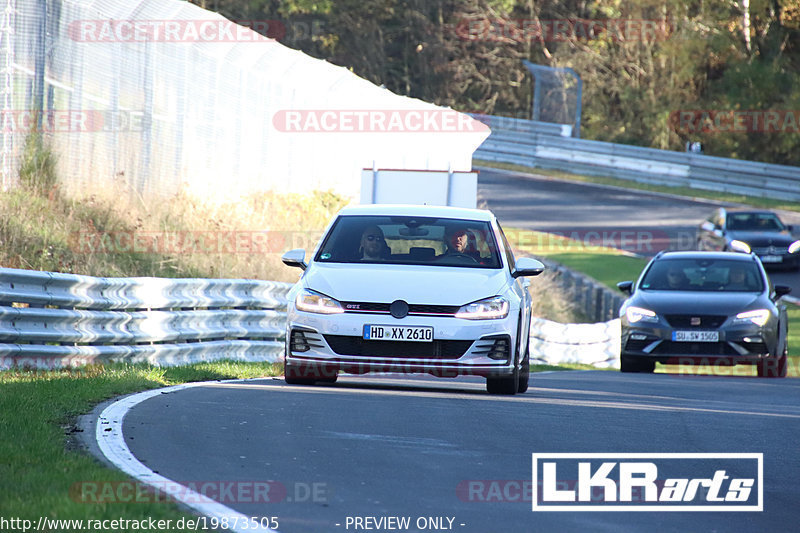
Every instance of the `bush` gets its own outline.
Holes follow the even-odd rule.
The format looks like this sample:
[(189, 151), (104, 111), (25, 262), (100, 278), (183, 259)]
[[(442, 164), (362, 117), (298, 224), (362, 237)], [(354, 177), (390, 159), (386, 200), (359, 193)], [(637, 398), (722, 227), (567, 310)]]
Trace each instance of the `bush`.
[(40, 132), (34, 131), (27, 136), (20, 165), (19, 176), (21, 184), (26, 187), (41, 192), (49, 191), (55, 189), (57, 185), (57, 174), (56, 169), (57, 157), (46, 140)]

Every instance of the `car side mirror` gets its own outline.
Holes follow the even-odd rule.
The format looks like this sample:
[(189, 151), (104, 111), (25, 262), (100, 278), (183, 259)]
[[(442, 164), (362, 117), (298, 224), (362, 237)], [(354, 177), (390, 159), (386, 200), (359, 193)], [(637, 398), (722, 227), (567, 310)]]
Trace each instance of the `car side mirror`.
[(790, 225), (792, 224), (785, 226), (787, 231), (792, 232), (794, 231), (794, 225)]
[(304, 270), (307, 268), (307, 264), (305, 262), (305, 249), (294, 249), (284, 253), (281, 259), (284, 264), (291, 267), (298, 267)]
[(524, 257), (516, 260), (514, 270), (511, 276), (515, 278), (523, 276), (536, 276), (542, 273), (545, 269), (545, 265), (536, 259)]
[(633, 281), (625, 281), (617, 283), (617, 285), (618, 289), (623, 292), (628, 294), (632, 294), (633, 285)]
[(784, 296), (788, 294), (792, 291), (791, 287), (783, 285), (775, 285), (774, 288), (775, 300), (777, 300)]

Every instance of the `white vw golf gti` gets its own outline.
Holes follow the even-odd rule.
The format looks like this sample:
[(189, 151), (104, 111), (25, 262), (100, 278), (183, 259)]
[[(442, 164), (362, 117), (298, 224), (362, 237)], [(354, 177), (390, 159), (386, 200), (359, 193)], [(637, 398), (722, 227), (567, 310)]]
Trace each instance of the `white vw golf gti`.
[(284, 380), (291, 385), (336, 381), (339, 372), (361, 374), (373, 372), (427, 373), (442, 377), (477, 375), (486, 377), (489, 393), (510, 394), (527, 391), (529, 372), (528, 344), (531, 300), (524, 277), (539, 275), (544, 269), (543, 263), (527, 257), (516, 260), (497, 220), (490, 211), (449, 207), (376, 204), (348, 207), (336, 214), (308, 263), (302, 248), (284, 253), (283, 263), (303, 269), (302, 277), (289, 293)]

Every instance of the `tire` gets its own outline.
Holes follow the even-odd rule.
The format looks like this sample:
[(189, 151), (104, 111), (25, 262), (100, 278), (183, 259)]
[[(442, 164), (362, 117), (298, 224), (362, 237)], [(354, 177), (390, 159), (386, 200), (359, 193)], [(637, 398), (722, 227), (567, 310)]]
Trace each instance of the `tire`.
[(649, 360), (640, 360), (622, 355), (620, 363), (620, 371), (624, 373), (653, 373), (655, 368), (655, 361)]
[(513, 374), (509, 376), (493, 377), (487, 377), (487, 382), (486, 387), (489, 394), (506, 395), (513, 395), (517, 392), (519, 384), (519, 371), (515, 370)]
[(526, 353), (521, 364), (521, 369), (519, 373), (519, 376), (517, 389), (517, 393), (524, 393), (528, 390), (529, 384), (530, 369), (529, 354), (529, 345), (526, 349)]
[(785, 345), (782, 355), (774, 358), (769, 358), (757, 364), (757, 373), (758, 377), (776, 378), (774, 377), (785, 378), (787, 375), (787, 371), (788, 361), (787, 357), (788, 347)]

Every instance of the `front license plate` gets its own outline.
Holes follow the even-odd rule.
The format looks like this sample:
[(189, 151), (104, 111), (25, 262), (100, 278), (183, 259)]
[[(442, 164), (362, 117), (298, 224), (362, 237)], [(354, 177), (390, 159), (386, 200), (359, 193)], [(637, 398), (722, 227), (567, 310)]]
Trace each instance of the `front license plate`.
[(764, 255), (766, 256), (761, 256), (760, 259), (763, 263), (778, 263), (782, 262), (782, 256), (774, 255)]
[(399, 341), (424, 342), (432, 342), (433, 338), (433, 327), (427, 326), (401, 326), (379, 325), (368, 325), (364, 325), (363, 336), (365, 340)]
[(678, 342), (719, 342), (719, 331), (673, 331), (672, 336), (672, 340)]

